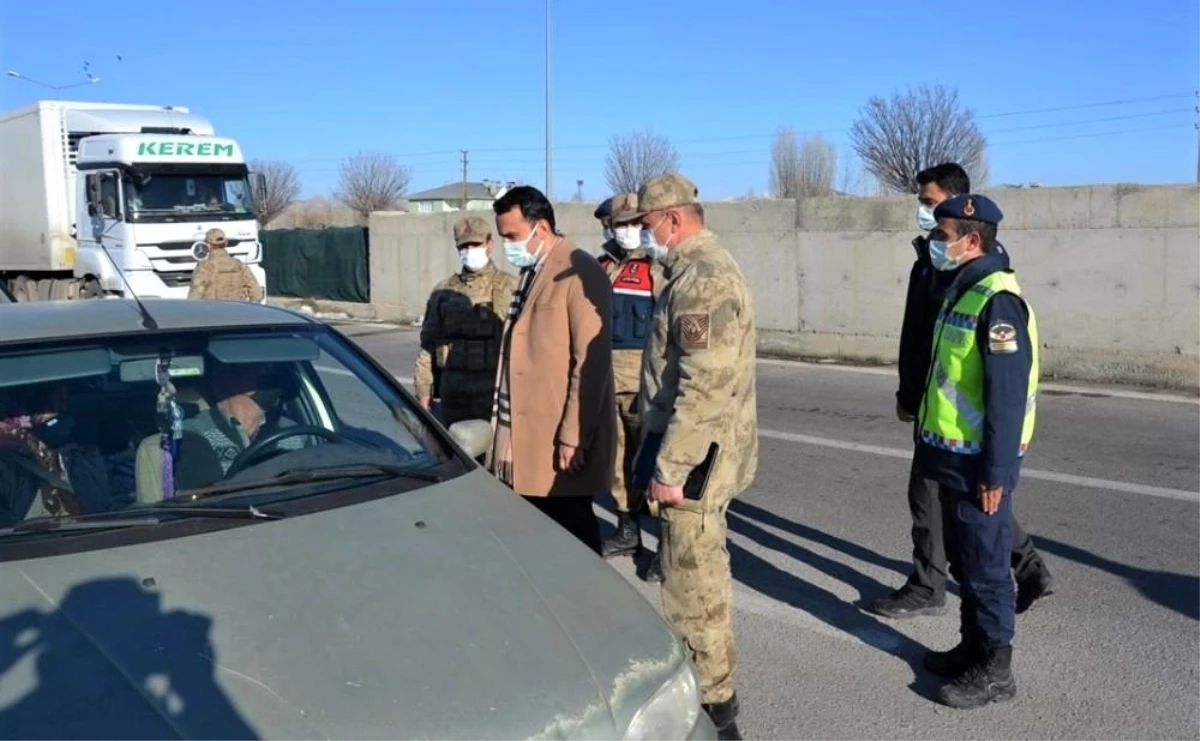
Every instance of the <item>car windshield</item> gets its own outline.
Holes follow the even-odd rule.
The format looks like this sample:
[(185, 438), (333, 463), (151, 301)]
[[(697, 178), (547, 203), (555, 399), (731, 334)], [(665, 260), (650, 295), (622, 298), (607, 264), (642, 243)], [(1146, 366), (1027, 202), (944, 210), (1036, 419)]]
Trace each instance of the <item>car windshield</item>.
[(245, 218), (255, 212), (251, 190), (246, 173), (232, 171), (224, 174), (197, 174), (166, 172), (162, 173), (140, 172), (126, 182), (125, 191), (128, 211), (134, 221), (148, 221), (198, 216), (205, 218), (217, 216)]
[(0, 530), (18, 528), (31, 521), (72, 520), (129, 512), (131, 517), (152, 516), (185, 506), (232, 506), (259, 506), (361, 487), (372, 478), (404, 478), (410, 490), (465, 469), (441, 436), (403, 393), (345, 340), (329, 329), (315, 324), (312, 328), (262, 331), (210, 330), (125, 336), (0, 350)]

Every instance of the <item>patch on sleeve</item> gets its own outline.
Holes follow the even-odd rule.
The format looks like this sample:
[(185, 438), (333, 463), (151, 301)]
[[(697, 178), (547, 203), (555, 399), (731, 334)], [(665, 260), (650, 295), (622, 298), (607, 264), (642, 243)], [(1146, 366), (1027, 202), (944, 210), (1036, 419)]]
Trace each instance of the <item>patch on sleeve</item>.
[(679, 321), (681, 347), (686, 350), (695, 350), (708, 349), (710, 342), (710, 315), (706, 313), (681, 314)]
[(998, 320), (991, 323), (988, 330), (988, 351), (993, 354), (1005, 354), (1014, 353), (1018, 351), (1017, 330), (1009, 321)]

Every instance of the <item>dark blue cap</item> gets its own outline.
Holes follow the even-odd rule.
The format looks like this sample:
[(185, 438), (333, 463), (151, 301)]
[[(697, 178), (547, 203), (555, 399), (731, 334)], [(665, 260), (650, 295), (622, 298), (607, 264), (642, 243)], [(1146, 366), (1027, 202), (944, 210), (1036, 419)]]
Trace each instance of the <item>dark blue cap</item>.
[(933, 214), (935, 219), (949, 218), (959, 220), (973, 220), (997, 226), (1003, 218), (1003, 214), (995, 202), (986, 196), (975, 194), (965, 194), (956, 196), (942, 203), (936, 207)]
[(600, 204), (594, 213), (594, 218), (599, 219), (609, 218), (611, 216), (613, 199), (611, 197), (600, 203)]

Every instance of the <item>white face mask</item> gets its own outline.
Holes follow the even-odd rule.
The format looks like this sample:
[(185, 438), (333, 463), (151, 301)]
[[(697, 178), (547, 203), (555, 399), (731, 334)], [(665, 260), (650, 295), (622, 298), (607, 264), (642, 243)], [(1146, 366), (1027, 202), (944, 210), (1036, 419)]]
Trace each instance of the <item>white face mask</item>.
[(622, 226), (615, 229), (615, 238), (618, 244), (625, 250), (630, 251), (637, 249), (641, 244), (641, 229), (637, 226)]
[(949, 248), (963, 239), (961, 238), (952, 243), (948, 243), (944, 240), (930, 240), (928, 244), (929, 253), (932, 265), (937, 270), (945, 272), (955, 270), (958, 266), (958, 261), (949, 255)]
[(486, 267), (490, 259), (486, 248), (481, 246), (479, 247), (469, 247), (465, 249), (459, 250), (459, 257), (460, 263), (465, 270), (469, 272), (476, 272)]
[[(655, 234), (657, 226), (654, 228), (645, 228), (640, 231), (640, 241), (641, 245), (649, 254), (653, 259), (661, 263), (667, 256), (669, 251), (668, 247), (658, 242)], [(661, 226), (663, 222), (659, 222), (658, 226)]]
[(918, 207), (916, 216), (918, 227), (927, 233), (937, 227), (938, 222), (934, 217), (932, 208), (923, 204)]

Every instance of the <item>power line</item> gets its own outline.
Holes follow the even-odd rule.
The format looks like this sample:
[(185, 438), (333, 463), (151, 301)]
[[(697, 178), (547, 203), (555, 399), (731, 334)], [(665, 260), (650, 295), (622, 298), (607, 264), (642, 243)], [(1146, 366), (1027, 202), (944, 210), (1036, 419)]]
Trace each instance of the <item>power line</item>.
[[(1043, 108), (977, 115), (975, 119), (987, 119), (1125, 105), (1161, 100), (1193, 97), (1194, 93), (1178, 93), (1178, 94), (1162, 95)], [(769, 139), (775, 136), (773, 132), (768, 134), (758, 134), (671, 140), (675, 144), (696, 144)], [(1081, 121), (1018, 127), (989, 132), (993, 134), (1036, 129), (1123, 120), (1128, 117), (1105, 117)], [(460, 154), (460, 150), (447, 149), (405, 153), (395, 155), (405, 161), (427, 157), (435, 157)], [(493, 153), (544, 152), (544, 147), (499, 147), (472, 149), (477, 153)], [(609, 143), (597, 144), (555, 146), (554, 151), (571, 151), (608, 149)], [(830, 134), (844, 133), (848, 128), (809, 130), (795, 132), (801, 135)], [(1174, 112), (1189, 111), (1192, 109), (1171, 109), (1173, 110), (1128, 116), (1132, 118), (1163, 115)], [(330, 158), (320, 158), (295, 161), (300, 162), (338, 161)]]

